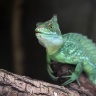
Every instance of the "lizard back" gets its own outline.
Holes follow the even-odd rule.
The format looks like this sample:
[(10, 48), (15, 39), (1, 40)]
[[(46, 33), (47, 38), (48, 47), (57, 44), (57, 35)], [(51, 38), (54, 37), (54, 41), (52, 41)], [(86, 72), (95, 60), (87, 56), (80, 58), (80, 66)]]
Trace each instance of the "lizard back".
[[(92, 40), (87, 38), (87, 37), (77, 33), (68, 33), (63, 35), (64, 43), (68, 44), (68, 42), (72, 42), (73, 46), (74, 45), (76, 46), (73, 48), (77, 48), (77, 50), (79, 47), (79, 52), (81, 50), (82, 51), (81, 54), (83, 56), (87, 56), (85, 57), (90, 58), (91, 61), (95, 63), (94, 64), (96, 63), (96, 44), (92, 42)], [(76, 49), (75, 52), (79, 53), (78, 52), (78, 50), (76, 52)], [(67, 44), (67, 46), (68, 46), (68, 45)]]

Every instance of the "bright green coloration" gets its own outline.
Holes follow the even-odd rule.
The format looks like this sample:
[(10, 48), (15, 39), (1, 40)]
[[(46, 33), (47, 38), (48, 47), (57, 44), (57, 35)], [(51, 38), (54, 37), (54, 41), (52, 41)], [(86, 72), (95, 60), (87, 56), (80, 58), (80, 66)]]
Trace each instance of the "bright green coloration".
[(62, 85), (66, 85), (76, 80), (78, 81), (78, 80), (83, 70), (86, 73), (91, 82), (95, 85), (96, 85), (96, 45), (89, 39), (87, 37), (77, 33), (70, 33), (62, 35), (57, 22), (57, 16), (52, 16), (54, 17), (50, 20), (43, 23), (39, 23), (37, 24), (37, 28), (34, 30), (37, 32), (36, 35), (38, 39), (40, 44), (46, 48), (47, 56), (47, 69), (50, 76), (53, 80), (57, 80), (57, 76), (56, 78), (53, 74), (53, 72), (50, 66), (51, 64), (51, 60), (58, 62), (72, 64), (77, 65), (73, 73), (72, 71), (72, 75), (68, 76), (62, 76), (62, 78), (67, 78), (67, 77), (71, 78), (62, 84)]

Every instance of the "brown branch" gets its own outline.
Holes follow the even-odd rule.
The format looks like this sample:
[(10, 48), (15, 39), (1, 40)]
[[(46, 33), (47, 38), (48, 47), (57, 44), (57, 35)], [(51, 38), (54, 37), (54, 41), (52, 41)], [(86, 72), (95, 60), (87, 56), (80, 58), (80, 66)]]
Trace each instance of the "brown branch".
[[(80, 83), (80, 87), (76, 81), (75, 81), (71, 83), (67, 86), (65, 86), (69, 89), (74, 90), (80, 94), (80, 96), (95, 96), (96, 92), (96, 86), (91, 83), (88, 78), (83, 72), (78, 80)], [(69, 71), (70, 69), (73, 73), (74, 72), (74, 68), (75, 66), (70, 65), (66, 64), (62, 64), (64, 65), (54, 62), (53, 62), (52, 66), (53, 64), (53, 68), (54, 72), (58, 73), (57, 74), (57, 77), (59, 77), (59, 80), (58, 80), (61, 84), (65, 82), (65, 81), (69, 79), (70, 78), (61, 78), (62, 76), (71, 75)]]
[(41, 81), (32, 79), (27, 77), (14, 74), (2, 69), (0, 69), (0, 96), (80, 96), (77, 92), (73, 91), (70, 90), (62, 86), (55, 85), (51, 84)]

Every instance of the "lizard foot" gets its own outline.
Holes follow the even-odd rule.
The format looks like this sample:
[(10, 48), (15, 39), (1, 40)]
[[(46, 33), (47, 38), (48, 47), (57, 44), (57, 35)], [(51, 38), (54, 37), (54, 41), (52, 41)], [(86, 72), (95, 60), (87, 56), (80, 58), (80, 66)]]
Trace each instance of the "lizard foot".
[(50, 76), (53, 81), (57, 81), (58, 79), (58, 77), (54, 76), (54, 74), (52, 73), (54, 73), (52, 69), (50, 68), (52, 67), (48, 67), (47, 71), (48, 70), (49, 77)]
[(54, 73), (54, 72), (51, 67), (52, 66), (48, 65), (48, 69), (50, 73)]
[(72, 75), (67, 76), (63, 76), (60, 78), (68, 78), (66, 77), (70, 78), (70, 79), (63, 83), (62, 86), (68, 85), (70, 83), (76, 80), (79, 86), (80, 86), (80, 84), (78, 80), (79, 76), (78, 78), (78, 75), (75, 75), (77, 74), (73, 72), (73, 74), (71, 71)]

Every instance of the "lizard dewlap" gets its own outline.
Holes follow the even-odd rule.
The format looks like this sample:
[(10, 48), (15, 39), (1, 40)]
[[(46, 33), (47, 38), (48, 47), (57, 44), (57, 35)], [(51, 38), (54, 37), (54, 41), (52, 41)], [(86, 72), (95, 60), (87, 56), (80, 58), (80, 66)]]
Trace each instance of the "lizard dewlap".
[(47, 69), (50, 76), (53, 80), (57, 80), (57, 76), (56, 78), (53, 74), (53, 70), (51, 68), (51, 60), (62, 63), (72, 64), (76, 65), (74, 72), (72, 72), (72, 75), (66, 76), (62, 76), (62, 78), (69, 78), (69, 80), (68, 80), (61, 85), (66, 85), (76, 80), (77, 81), (80, 76), (83, 70), (85, 72), (91, 82), (95, 85), (96, 85), (96, 44), (92, 42), (93, 41), (87, 38), (87, 37), (77, 33), (72, 33), (64, 34), (62, 35), (60, 30), (59, 27), (57, 20), (57, 16), (54, 15), (52, 18), (52, 19), (42, 23), (37, 23), (37, 28), (35, 29), (36, 33), (36, 36), (40, 44), (46, 48), (47, 58)]

